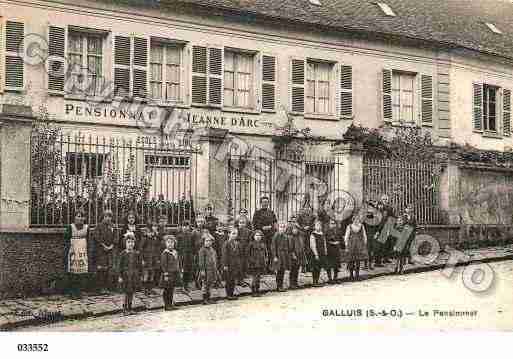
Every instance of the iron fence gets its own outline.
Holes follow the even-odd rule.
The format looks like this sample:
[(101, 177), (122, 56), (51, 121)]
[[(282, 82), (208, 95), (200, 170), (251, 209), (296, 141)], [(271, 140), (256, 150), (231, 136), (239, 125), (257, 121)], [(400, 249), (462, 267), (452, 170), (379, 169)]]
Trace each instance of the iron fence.
[(52, 136), (36, 133), (32, 135), (31, 192), (31, 226), (61, 226), (72, 222), (76, 211), (80, 209), (85, 212), (87, 223), (94, 225), (100, 221), (104, 210), (109, 209), (113, 211), (115, 223), (122, 223), (128, 211), (135, 211), (139, 224), (162, 215), (166, 215), (169, 225), (179, 225), (186, 220), (194, 220), (194, 202), (197, 191), (197, 178), (196, 167), (199, 151), (185, 142), (171, 142), (164, 138), (149, 137), (125, 138), (59, 134)]
[(439, 195), (440, 189), (440, 173), (441, 169), (440, 165), (435, 162), (415, 162), (380, 158), (369, 156), (364, 156), (363, 173), (363, 190), (364, 200), (371, 201), (378, 201), (383, 194), (388, 194), (392, 206), (397, 213), (402, 213), (406, 206), (411, 205), (413, 209), (417, 222), (421, 224), (440, 224), (442, 220)]

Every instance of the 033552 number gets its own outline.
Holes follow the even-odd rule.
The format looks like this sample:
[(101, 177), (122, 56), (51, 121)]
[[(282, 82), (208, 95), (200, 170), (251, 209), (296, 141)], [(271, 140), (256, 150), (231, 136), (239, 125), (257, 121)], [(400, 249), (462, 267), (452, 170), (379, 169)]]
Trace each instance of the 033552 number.
[(18, 351), (25, 352), (40, 352), (42, 351), (47, 352), (48, 350), (48, 344), (18, 344), (17, 347)]

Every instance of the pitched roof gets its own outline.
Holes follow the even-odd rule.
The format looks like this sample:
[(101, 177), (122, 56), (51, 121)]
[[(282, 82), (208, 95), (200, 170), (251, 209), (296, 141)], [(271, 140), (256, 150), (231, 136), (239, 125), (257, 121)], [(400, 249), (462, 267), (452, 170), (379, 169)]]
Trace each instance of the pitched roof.
[[(321, 6), (312, 4), (309, 0), (160, 0), (160, 4), (172, 5), (178, 2), (194, 6), (198, 5), (225, 10), (234, 11), (238, 13), (290, 21), (342, 30), (370, 32), (418, 39), (453, 46), (467, 48), (513, 59), (513, 0), (360, 0), (320, 0)], [(375, 3), (383, 2), (389, 5), (396, 16), (387, 16)], [(502, 34), (493, 33), (485, 24), (491, 23), (501, 30)]]

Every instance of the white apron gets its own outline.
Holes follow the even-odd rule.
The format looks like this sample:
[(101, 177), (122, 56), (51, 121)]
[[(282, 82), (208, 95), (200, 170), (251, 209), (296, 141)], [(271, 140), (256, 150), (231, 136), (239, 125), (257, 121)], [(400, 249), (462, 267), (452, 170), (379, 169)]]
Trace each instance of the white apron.
[(71, 229), (72, 233), (71, 237), (69, 254), (68, 259), (68, 264), (69, 272), (77, 274), (86, 273), (88, 272), (88, 265), (87, 242), (87, 231), (88, 227), (84, 223), (82, 229), (78, 230), (75, 225), (76, 224), (71, 224)]

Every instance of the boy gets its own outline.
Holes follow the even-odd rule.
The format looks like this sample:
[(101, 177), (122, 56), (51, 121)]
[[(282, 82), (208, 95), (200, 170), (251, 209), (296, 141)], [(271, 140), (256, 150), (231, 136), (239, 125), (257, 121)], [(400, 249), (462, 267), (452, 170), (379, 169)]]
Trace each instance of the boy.
[(272, 249), (271, 249), (273, 257), (273, 268), (276, 272), (276, 276), (277, 290), (281, 292), (286, 290), (283, 287), (283, 283), (285, 271), (290, 269), (291, 260), (290, 253), (290, 243), (288, 235), (286, 234), (287, 224), (283, 221), (278, 221), (278, 231), (274, 235), (272, 239)]
[(298, 283), (299, 269), (302, 268), (304, 269), (307, 265), (305, 242), (304, 234), (300, 230), (300, 225), (296, 222), (294, 216), (291, 221), (290, 247), (291, 255), (291, 269), (289, 275), (289, 281), (291, 289), (298, 289)]
[(194, 245), (193, 243), (191, 226), (189, 221), (184, 221), (183, 225), (181, 229), (177, 234), (177, 243), (176, 247), (180, 258), (180, 266), (183, 271), (183, 282), (184, 290), (188, 290), (193, 278), (194, 252)]
[(144, 291), (146, 295), (155, 294), (153, 290), (154, 284), (159, 278), (155, 278), (157, 272), (160, 266), (159, 261), (160, 258), (156, 258), (155, 254), (161, 248), (158, 231), (158, 226), (156, 221), (150, 220), (143, 232), (142, 239), (140, 242), (140, 249), (143, 260), (143, 271)]
[(211, 288), (219, 281), (217, 258), (216, 251), (212, 247), (212, 237), (206, 232), (203, 237), (204, 239), (204, 244), (198, 253), (198, 257), (199, 273), (202, 286), (203, 300), (203, 304), (208, 304), (213, 302), (210, 297), (211, 293), (210, 292)]
[(176, 244), (175, 236), (171, 235), (165, 235), (164, 240), (167, 248), (162, 252), (160, 261), (162, 274), (161, 283), (163, 290), (164, 311), (168, 311), (174, 309), (173, 302), (174, 289), (179, 279), (180, 269), (178, 254), (175, 248)]
[(135, 245), (135, 235), (131, 232), (127, 232), (124, 237), (126, 240), (126, 249), (121, 252), (119, 266), (119, 278), (118, 280), (122, 287), (122, 289), (125, 294), (125, 299), (123, 307), (123, 314), (132, 314), (132, 304), (133, 296), (139, 285), (142, 272), (142, 259), (140, 253), (134, 249)]
[(234, 300), (238, 298), (234, 294), (235, 285), (236, 281), (240, 278), (241, 270), (241, 254), (239, 242), (237, 240), (238, 234), (238, 230), (235, 226), (230, 230), (228, 239), (223, 246), (222, 255), (223, 269), (225, 274), (227, 298), (230, 300)]
[(248, 252), (248, 270), (252, 277), (252, 296), (260, 296), (260, 281), (261, 275), (265, 273), (268, 260), (268, 255), (266, 246), (263, 240), (264, 235), (262, 231), (256, 230), (254, 233), (254, 240), (249, 243), (248, 249), (247, 254)]

